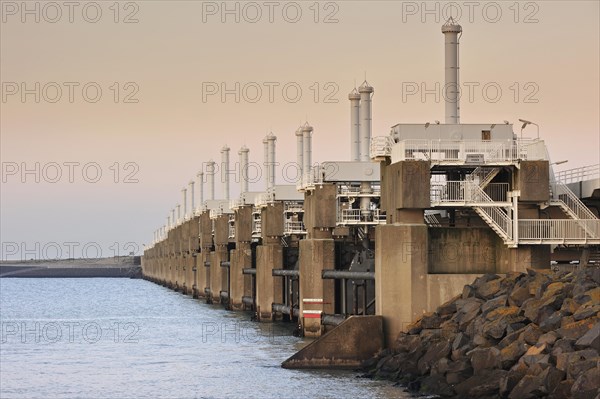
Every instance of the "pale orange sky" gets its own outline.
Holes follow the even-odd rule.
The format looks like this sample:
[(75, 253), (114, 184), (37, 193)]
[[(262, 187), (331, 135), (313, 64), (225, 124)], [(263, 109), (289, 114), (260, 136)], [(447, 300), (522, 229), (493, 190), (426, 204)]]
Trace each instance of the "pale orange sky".
[[(55, 242), (99, 243), (104, 255), (112, 255), (111, 243), (149, 243), (153, 231), (164, 222), (168, 211), (181, 200), (180, 190), (210, 157), (218, 161), (223, 143), (232, 147), (231, 161), (237, 161), (237, 150), (244, 144), (250, 148), (250, 161), (262, 162), (262, 139), (269, 130), (278, 136), (278, 162), (294, 161), (296, 126), (307, 119), (314, 128), (314, 161), (349, 159), (349, 105), (346, 94), (365, 77), (375, 89), (373, 101), (373, 135), (387, 135), (392, 124), (444, 121), (444, 105), (432, 97), (412, 96), (403, 101), (403, 87), (413, 82), (431, 87), (444, 80), (443, 37), (440, 28), (447, 2), (427, 2), (432, 13), (425, 13), (421, 2), (382, 1), (276, 2), (271, 23), (266, 6), (261, 6), (262, 17), (252, 24), (255, 10), (239, 1), (239, 23), (233, 15), (209, 15), (221, 2), (181, 1), (120, 2), (118, 17), (112, 2), (96, 2), (103, 13), (96, 24), (86, 21), (95, 17), (94, 8), (87, 2), (77, 3), (71, 24), (67, 8), (62, 8), (62, 18), (51, 24), (55, 11), (38, 2), (27, 2), (32, 9), (38, 4), (41, 21), (35, 22), (35, 15), (22, 15), (21, 2), (2, 1), (0, 74), (2, 83), (1, 122), (1, 162), (27, 165), (70, 162), (97, 163), (104, 173), (97, 184), (84, 181), (78, 168), (71, 184), (66, 176), (56, 183), (34, 182), (31, 174), (23, 184), (19, 175), (8, 176), (1, 193), (1, 242), (27, 242), (28, 248)], [(469, 21), (466, 2), (459, 2), (463, 31), (460, 54), (460, 81), (479, 83), (472, 102), (461, 100), (462, 123), (515, 123), (515, 133), (519, 133), (518, 117), (537, 122), (554, 161), (570, 160), (562, 169), (599, 163), (600, 10), (598, 1), (543, 1), (527, 2), (478, 2)], [(223, 103), (218, 95), (203, 98), (203, 82), (242, 86), (253, 81), (264, 88), (261, 99), (254, 104), (229, 94)], [(22, 103), (19, 93), (11, 95), (6, 91), (24, 82), (29, 88), (54, 82), (63, 87), (63, 96), (55, 104), (28, 94)], [(85, 102), (80, 87), (94, 81), (103, 91), (97, 103)], [(286, 102), (281, 88), (293, 83), (303, 90), (296, 103)], [(488, 83), (503, 89), (497, 102), (486, 101), (480, 88)], [(126, 162), (138, 164), (137, 183), (123, 184)], [(79, 82), (71, 104), (65, 82)], [(278, 84), (270, 103), (266, 82)], [(135, 104), (122, 101), (136, 87)], [(298, 22), (291, 23), (297, 4), (302, 13)], [(119, 162), (119, 182), (115, 184), (113, 163)], [(44, 95), (49, 99), (55, 95), (51, 84)], [(115, 83), (119, 86), (118, 102), (114, 103)], [(329, 92), (337, 103), (324, 102)], [(138, 23), (122, 23), (128, 15)], [(525, 133), (535, 135), (535, 127), (529, 126)], [(250, 188), (262, 190), (263, 182)], [(234, 184), (232, 195), (240, 190)]]

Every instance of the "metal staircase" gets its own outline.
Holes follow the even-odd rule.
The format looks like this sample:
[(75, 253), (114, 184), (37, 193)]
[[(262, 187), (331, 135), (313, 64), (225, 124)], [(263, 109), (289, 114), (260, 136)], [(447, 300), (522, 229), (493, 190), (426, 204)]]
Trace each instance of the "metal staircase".
[(479, 185), (483, 190), (497, 175), (501, 169), (497, 167), (477, 167), (473, 172), (466, 177), (466, 179)]
[(571, 218), (576, 220), (587, 219), (598, 219), (574, 193), (563, 183), (557, 182), (551, 188), (551, 194), (550, 205), (554, 205), (558, 206)]
[(508, 246), (515, 247), (519, 244), (532, 244), (536, 245), (548, 244), (571, 245), (600, 244), (600, 221), (595, 216), (565, 185), (555, 184), (555, 203), (563, 208), (572, 219), (532, 219), (514, 220), (515, 210), (510, 202), (504, 202), (494, 201), (481, 186), (481, 183), (487, 184), (489, 189), (494, 183), (489, 183), (492, 174), (497, 172), (481, 170), (477, 172), (481, 179), (475, 178), (459, 181), (449, 181), (432, 183), (431, 202), (432, 207), (455, 207), (459, 206), (472, 208)]
[(508, 210), (512, 204), (505, 202), (494, 201), (483, 189), (493, 178), (499, 172), (499, 168), (487, 168), (493, 170), (486, 170), (482, 167), (476, 174), (482, 178), (473, 178), (462, 181), (448, 181), (432, 183), (431, 202), (432, 207), (440, 206), (447, 207), (452, 207), (461, 206), (470, 207), (500, 236), (507, 245), (517, 245), (513, 238), (513, 223)]
[[(508, 246), (516, 246), (517, 242), (515, 242), (513, 235), (513, 221), (509, 214), (502, 208), (498, 206), (476, 206), (472, 208), (503, 240)], [(471, 183), (467, 185), (471, 191), (471, 196), (476, 199), (478, 203), (483, 203), (496, 204), (479, 185)]]

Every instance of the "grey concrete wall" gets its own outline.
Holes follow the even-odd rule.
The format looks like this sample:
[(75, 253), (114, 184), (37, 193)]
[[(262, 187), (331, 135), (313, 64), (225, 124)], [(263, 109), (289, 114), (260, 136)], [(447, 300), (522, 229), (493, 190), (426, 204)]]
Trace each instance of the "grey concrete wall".
[(427, 209), (430, 205), (430, 163), (423, 161), (402, 161), (395, 163), (381, 166), (382, 186), (381, 198), (383, 209), (386, 210), (388, 217), (388, 223), (404, 222), (397, 211), (401, 209)]
[(336, 201), (337, 189), (335, 184), (325, 184), (316, 186), (315, 190), (305, 193), (304, 206), (304, 223), (308, 234), (308, 238), (317, 238), (319, 229), (332, 229), (336, 227)]
[(496, 273), (496, 262), (497, 234), (487, 227), (485, 228), (428, 228), (429, 246), (428, 273), (455, 273), (459, 274)]
[(520, 161), (520, 169), (516, 169), (515, 178), (516, 176), (515, 188), (520, 191), (519, 201), (528, 202), (544, 202), (549, 200), (549, 161)]

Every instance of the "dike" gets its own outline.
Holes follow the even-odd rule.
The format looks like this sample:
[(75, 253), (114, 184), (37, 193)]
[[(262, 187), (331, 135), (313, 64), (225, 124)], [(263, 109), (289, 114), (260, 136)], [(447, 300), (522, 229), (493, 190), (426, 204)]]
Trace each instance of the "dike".
[(546, 397), (553, 398), (600, 399), (600, 268), (589, 268), (569, 273), (527, 269), (527, 273), (512, 273), (503, 277), (491, 274), (483, 275), (464, 288), (462, 293), (410, 325), (405, 332), (399, 334), (394, 346), (365, 363), (366, 377), (392, 380), (414, 392), (451, 398), (498, 398), (521, 399)]

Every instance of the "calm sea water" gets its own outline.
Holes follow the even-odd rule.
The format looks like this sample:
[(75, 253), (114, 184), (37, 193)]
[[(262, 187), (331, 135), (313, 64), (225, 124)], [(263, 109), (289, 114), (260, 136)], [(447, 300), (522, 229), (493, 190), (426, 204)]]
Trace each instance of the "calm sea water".
[(0, 319), (2, 326), (2, 339), (0, 347), (0, 398), (71, 398), (75, 397), (96, 398), (158, 397), (187, 398), (409, 398), (407, 394), (387, 382), (361, 379), (356, 372), (304, 371), (282, 369), (279, 364), (305, 344), (302, 340), (291, 336), (291, 323), (260, 324), (249, 321), (249, 314), (229, 312), (217, 306), (208, 305), (143, 280), (117, 279), (0, 279)]

